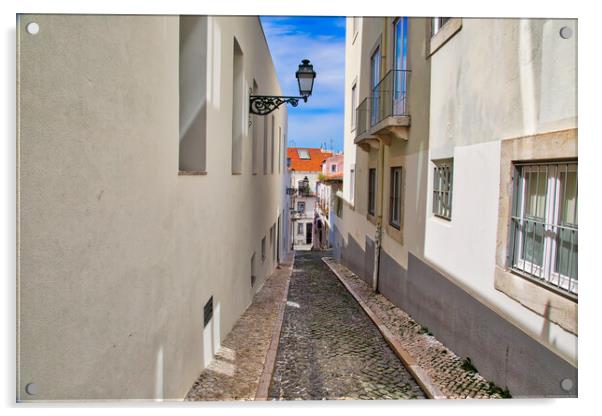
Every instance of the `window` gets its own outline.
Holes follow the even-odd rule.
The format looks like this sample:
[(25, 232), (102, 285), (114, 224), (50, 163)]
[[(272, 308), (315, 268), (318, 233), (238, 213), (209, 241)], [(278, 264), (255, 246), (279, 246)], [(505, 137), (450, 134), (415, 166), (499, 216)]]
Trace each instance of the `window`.
[(402, 181), (402, 167), (391, 167), (391, 175), (390, 182), (391, 186), (390, 193), (390, 210), (389, 221), (392, 226), (400, 230), (401, 218), (401, 203)]
[(350, 172), (350, 199), (352, 203), (354, 200), (355, 179), (355, 169), (351, 169)]
[(268, 172), (268, 142), (269, 122), (270, 118), (266, 116), (264, 116), (264, 130), (263, 151), (263, 173), (265, 176)]
[(371, 57), (371, 82), (372, 102), (371, 121), (371, 125), (376, 124), (379, 114), (379, 96), (377, 87), (380, 81), (380, 62), (381, 60), (380, 47), (377, 47), (375, 51)]
[(266, 237), (264, 236), (261, 242), (261, 253), (262, 261), (265, 261), (266, 255)]
[(357, 110), (356, 112), (357, 106), (357, 84), (352, 85), (351, 96), (351, 131), (355, 130), (357, 121)]
[(273, 263), (276, 259), (277, 258), (276, 251), (277, 246), (276, 241), (276, 223), (274, 223), (272, 227), (271, 234), (271, 239), (270, 243), (272, 248), (272, 261)]
[(256, 279), (256, 273), (255, 258), (255, 254), (254, 252), (251, 258), (251, 287), (253, 287), (255, 283)]
[[(270, 229), (269, 237), (270, 247), (273, 254), (273, 250), (275, 246), (274, 243), (274, 227), (273, 225)], [(273, 260), (275, 256), (273, 256), (272, 259)]]
[(278, 134), (278, 173), (281, 173), (282, 165), (282, 151), (283, 147), (282, 138), (282, 129), (279, 125)]
[(305, 203), (304, 201), (300, 201), (298, 202), (297, 203), (297, 211), (301, 213), (305, 212)]
[(376, 184), (376, 169), (374, 168), (369, 169), (368, 188), (368, 214), (373, 215), (375, 214), (375, 200), (376, 194), (375, 196)]
[(336, 171), (336, 164), (332, 164), (331, 167), (331, 173), (337, 172)]
[(438, 33), (441, 29), (450, 19), (450, 17), (434, 17), (433, 16), (431, 26), (432, 24), (432, 36), (433, 36)]
[[(258, 152), (259, 140), (258, 136), (259, 132), (259, 128), (258, 123), (259, 119), (257, 115), (252, 115), (252, 145), (252, 152), (251, 150), (252, 158), (252, 173), (257, 175), (258, 171), (258, 158), (259, 154)], [(258, 94), (258, 85), (255, 79), (253, 79), (252, 95)]]
[(206, 54), (207, 32), (207, 21), (205, 16), (180, 16), (179, 47), (179, 172), (192, 172), (200, 173), (206, 171), (206, 126), (207, 94), (206, 75), (207, 59)]
[(303, 235), (303, 228), (304, 230), (303, 226), (304, 224), (302, 222), (298, 222), (297, 225), (297, 235)]
[(408, 44), (407, 40), (408, 18), (406, 17), (396, 18), (393, 24), (394, 42), (394, 85), (393, 98), (394, 114), (406, 114), (407, 88), (407, 54)]
[(308, 160), (311, 159), (310, 156), (309, 151), (304, 149), (298, 149), (297, 152), (300, 159)]
[(336, 215), (340, 218), (342, 218), (343, 214), (343, 207), (342, 198), (338, 197), (336, 199)]
[(237, 173), (241, 173), (242, 145), (242, 137), (244, 129), (243, 109), (244, 97), (244, 80), (243, 53), (235, 37), (233, 43), (233, 61), (232, 66), (233, 70), (232, 99), (232, 149), (231, 170), (233, 174)]
[(516, 164), (513, 182), (513, 199), (508, 252), (509, 266), (523, 275), (542, 281), (564, 292), (577, 295), (578, 220), (577, 201), (577, 162), (569, 162), (526, 164)]
[(270, 140), (271, 146), (271, 164), (270, 173), (274, 175), (274, 166), (275, 146), (275, 137), (274, 133), (275, 129), (275, 119), (273, 114), (271, 117), (271, 142)]
[(451, 219), (453, 172), (453, 160), (451, 159), (432, 161), (435, 165), (434, 169), (433, 184), (433, 212), (435, 215), (448, 220), (452, 220)]

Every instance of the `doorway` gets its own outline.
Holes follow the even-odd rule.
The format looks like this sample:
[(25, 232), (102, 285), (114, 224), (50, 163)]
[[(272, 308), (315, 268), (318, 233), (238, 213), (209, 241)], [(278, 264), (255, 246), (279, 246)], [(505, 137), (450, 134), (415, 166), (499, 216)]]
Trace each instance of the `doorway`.
[(312, 230), (313, 224), (311, 223), (306, 223), (306, 244), (311, 244), (312, 242)]

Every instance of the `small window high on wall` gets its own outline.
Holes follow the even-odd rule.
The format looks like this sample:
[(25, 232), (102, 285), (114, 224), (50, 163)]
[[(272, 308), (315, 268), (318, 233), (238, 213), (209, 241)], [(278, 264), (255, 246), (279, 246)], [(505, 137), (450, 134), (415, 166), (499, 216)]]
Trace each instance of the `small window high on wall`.
[(233, 82), (232, 111), (232, 174), (241, 173), (242, 155), (242, 139), (244, 128), (243, 110), (244, 96), (244, 78), (243, 53), (237, 40), (234, 37), (233, 46)]
[(179, 171), (183, 173), (204, 173), (206, 169), (206, 137), (207, 81), (207, 55), (206, 51), (207, 39), (207, 18), (203, 16), (181, 16), (179, 30), (179, 117)]
[[(258, 174), (259, 142), (259, 125), (258, 125), (260, 118), (256, 115), (252, 115), (251, 121), (252, 137), (252, 174)], [(258, 94), (258, 85), (255, 79), (253, 79), (252, 95)]]

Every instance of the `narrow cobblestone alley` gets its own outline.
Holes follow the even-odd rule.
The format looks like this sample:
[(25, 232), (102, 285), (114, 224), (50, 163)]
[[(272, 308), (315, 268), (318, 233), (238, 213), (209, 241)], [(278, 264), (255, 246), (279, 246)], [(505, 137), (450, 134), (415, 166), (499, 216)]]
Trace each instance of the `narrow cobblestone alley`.
[(297, 252), (290, 284), (274, 372), (269, 394), (269, 399), (295, 400), (346, 399), (398, 399), (425, 398), (424, 394), (398, 358), (385, 342), (377, 328), (349, 293), (322, 261), (321, 257), (330, 255), (326, 252)]

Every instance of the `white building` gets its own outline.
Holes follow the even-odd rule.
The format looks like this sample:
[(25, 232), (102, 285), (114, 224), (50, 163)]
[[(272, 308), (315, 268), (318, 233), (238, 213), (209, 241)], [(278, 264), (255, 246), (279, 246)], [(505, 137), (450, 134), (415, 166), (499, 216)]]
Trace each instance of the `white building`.
[(288, 159), (290, 179), (291, 199), (290, 205), (291, 215), (291, 233), (294, 250), (308, 250), (312, 248), (316, 231), (314, 221), (317, 214), (317, 198), (316, 194), (318, 178), (322, 170), (322, 164), (332, 153), (319, 148), (292, 148), (288, 149)]
[[(18, 263), (17, 400), (182, 399), (261, 286), (288, 252), (285, 189), (287, 114), (285, 106), (265, 117), (249, 115), (249, 94), (282, 95), (261, 24), (258, 17), (51, 15), (19, 15), (17, 28), (18, 154)], [(27, 32), (30, 22), (39, 25), (37, 34)]]
[(322, 169), (317, 186), (317, 192), (318, 204), (317, 208), (318, 216), (323, 225), (321, 233), (322, 244), (322, 248), (332, 248), (334, 240), (334, 215), (342, 216), (342, 199), (336, 194), (342, 192), (344, 168), (344, 158), (342, 153), (332, 156), (325, 160), (322, 165)]
[(376, 18), (347, 18), (346, 60), (344, 208), (342, 218), (335, 217), (335, 256), (377, 290), (408, 313), (460, 356), (468, 357), (484, 377), (509, 390), (514, 397), (576, 396), (577, 392), (577, 81), (577, 21), (568, 19)]

